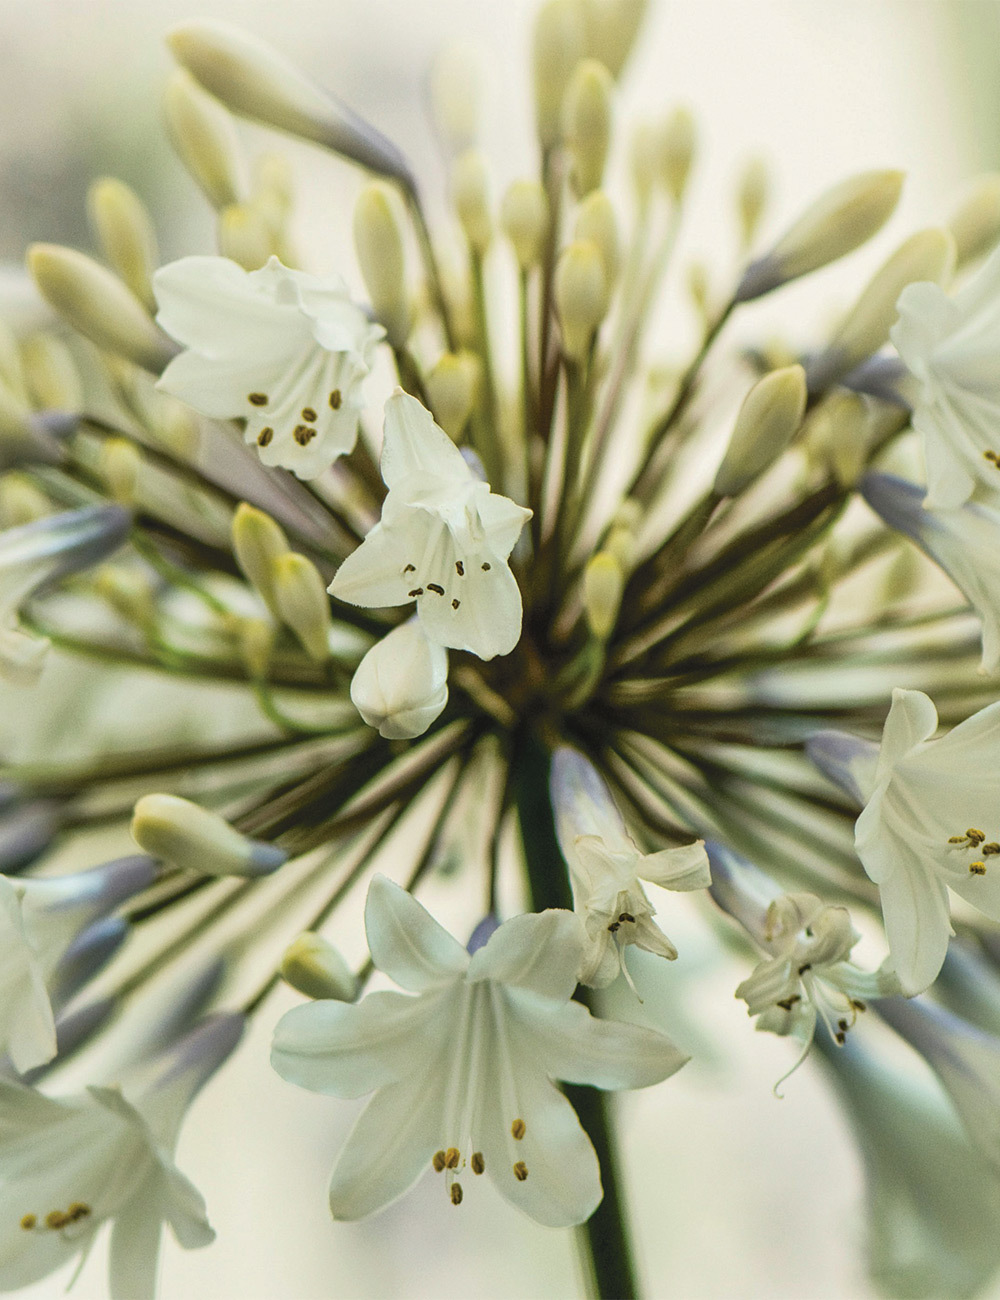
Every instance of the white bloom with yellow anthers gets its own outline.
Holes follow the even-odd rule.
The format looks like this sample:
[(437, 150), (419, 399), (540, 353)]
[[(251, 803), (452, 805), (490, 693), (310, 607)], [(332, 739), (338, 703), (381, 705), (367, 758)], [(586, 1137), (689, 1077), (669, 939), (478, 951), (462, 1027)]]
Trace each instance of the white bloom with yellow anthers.
[(370, 368), (375, 347), (385, 333), (351, 300), (340, 277), (320, 277), (287, 268), (274, 256), (261, 269), (249, 272), (225, 257), (187, 257), (160, 269), (153, 278), (160, 326), (186, 348), (163, 372), (158, 386), (209, 417), (246, 419), (245, 441), (256, 446), (263, 464), (289, 469), (302, 479), (315, 479), (355, 445), (361, 406), (360, 386)]
[(579, 926), (570, 912), (553, 911), (517, 917), (500, 926), (472, 955), (440, 926), (412, 896), (381, 876), (371, 883), (364, 919), (374, 964), (411, 993), (375, 992), (354, 1005), (324, 1000), (288, 1011), (277, 1028), (271, 1061), (281, 1076), (310, 1090), (346, 1098), (375, 1093), (353, 1129), (333, 1171), (330, 1206), (336, 1219), (356, 1219), (379, 1210), (403, 1194), (426, 1169), (442, 1175), (452, 1204), (459, 1205), (470, 1178), (486, 1173), (507, 1200), (542, 1224), (559, 1227), (584, 1222), (602, 1197), (598, 1159), (569, 1102), (551, 1080), (560, 1079), (609, 1089), (646, 1087), (673, 1074), (687, 1059), (666, 1037), (645, 1028), (592, 1018), (584, 1006), (570, 1000), (581, 955)]
[(672, 961), (678, 952), (652, 919), (655, 913), (640, 880), (679, 892), (709, 887), (710, 867), (703, 842), (643, 855), (627, 833), (622, 817), (601, 777), (581, 753), (565, 747), (556, 750), (552, 758), (551, 791), (560, 846), (569, 869), (576, 913), (582, 921), (587, 944), (578, 978), (591, 987), (606, 987), (622, 972), (631, 983), (623, 954), (630, 943)]
[(531, 511), (496, 493), (472, 471), (462, 454), (417, 400), (399, 390), (387, 401), (381, 471), (388, 490), (380, 520), (357, 549), (342, 564), (328, 590), (340, 599), (362, 607), (400, 606), (414, 600), (422, 628), (431, 641), (447, 648), (470, 651), (485, 660), (511, 652), (521, 635), (522, 597), (507, 560)]

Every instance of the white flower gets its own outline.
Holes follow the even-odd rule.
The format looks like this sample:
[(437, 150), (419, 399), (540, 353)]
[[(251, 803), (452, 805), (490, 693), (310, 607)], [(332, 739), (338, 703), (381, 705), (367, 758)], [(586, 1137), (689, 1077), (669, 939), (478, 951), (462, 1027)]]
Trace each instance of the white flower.
[(56, 1053), (56, 1035), (50, 995), (51, 984), (70, 945), (90, 924), (157, 878), (155, 864), (146, 857), (120, 858), (91, 870), (50, 879), (30, 879), (0, 876), (0, 1050), (6, 1050), (19, 1073), (49, 1061)]
[(445, 648), (429, 640), (416, 619), (411, 619), (374, 644), (361, 660), (352, 680), (350, 690), (351, 698), (367, 724), (378, 729), (380, 736), (391, 739), (412, 738), (422, 735), (443, 710), (448, 700), (448, 657)]
[(994, 492), (1000, 488), (997, 457), (1000, 452), (1000, 247), (952, 298), (930, 281), (907, 286), (898, 300), (899, 319), (890, 335), (902, 359), (919, 382), (921, 390), (913, 411), (913, 424), (923, 438), (928, 479), (928, 506), (953, 509), (968, 500), (979, 484)]
[(855, 847), (869, 877), (878, 885), (890, 955), (904, 991), (910, 995), (929, 987), (941, 969), (950, 933), (948, 886), (994, 920), (1000, 920), (1000, 857), (991, 863), (1000, 852), (1000, 815), (996, 774), (1000, 765), (1000, 702), (984, 708), (935, 741), (931, 740), (939, 722), (933, 702), (920, 691), (895, 689), (884, 730), (873, 790), (856, 824)]
[(581, 983), (604, 988), (622, 972), (629, 978), (623, 953), (629, 943), (673, 961), (678, 952), (652, 919), (655, 913), (639, 879), (673, 890), (705, 889), (710, 883), (709, 865), (703, 842), (643, 855), (628, 835), (621, 815), (601, 777), (583, 755), (565, 746), (552, 754), (551, 791), (560, 845), (570, 873), (575, 909), (583, 923), (588, 943), (579, 976)]
[(579, 926), (571, 913), (555, 911), (519, 916), (499, 927), (471, 957), (410, 895), (381, 876), (370, 884), (365, 919), (374, 964), (414, 994), (376, 991), (354, 1006), (326, 1000), (291, 1010), (277, 1026), (272, 1062), (281, 1076), (311, 1090), (347, 1098), (374, 1092), (342, 1151), (331, 1178), (330, 1205), (335, 1219), (355, 1219), (381, 1209), (406, 1191), (426, 1169), (434, 1167), (457, 1205), (469, 1180), (485, 1172), (506, 1199), (544, 1225), (567, 1226), (585, 1221), (602, 1199), (597, 1157), (569, 1102), (551, 1081), (559, 1079), (606, 1088), (642, 1088), (668, 1077), (688, 1059), (666, 1038), (645, 1028), (593, 1019), (584, 1006), (571, 1000), (580, 956)]
[(982, 624), (982, 670), (994, 673), (1000, 665), (1000, 510), (972, 501), (952, 510), (924, 508), (922, 489), (895, 476), (869, 473), (860, 482), (861, 491), (872, 508), (891, 526), (907, 534), (944, 570), (973, 606)]
[(16, 1290), (47, 1276), (78, 1255), (86, 1257), (102, 1224), (113, 1219), (110, 1255), (110, 1292), (112, 1300), (153, 1300), (162, 1222), (169, 1222), (178, 1241), (187, 1249), (208, 1245), (216, 1235), (207, 1222), (203, 1198), (173, 1162), (173, 1154), (183, 1113), (198, 1089), (235, 1046), (243, 1029), (243, 1017), (229, 1014), (207, 1022), (169, 1050), (145, 1079), (119, 1087), (93, 1086), (74, 1096), (53, 1099), (15, 1082), (0, 1079), (0, 1182), (6, 1213), (0, 1227), (0, 1290)]
[(399, 390), (387, 401), (381, 471), (388, 490), (381, 518), (358, 549), (343, 562), (328, 590), (338, 598), (363, 607), (398, 606), (413, 600), (426, 635), (441, 646), (470, 651), (484, 660), (511, 652), (520, 637), (522, 612), (520, 591), (506, 561), (531, 511), (494, 492), (473, 473), (460, 451), (417, 400)]
[(369, 370), (375, 346), (384, 334), (351, 299), (340, 277), (320, 277), (284, 267), (274, 256), (261, 269), (249, 272), (225, 258), (193, 255), (163, 267), (153, 276), (160, 326), (187, 349), (168, 364), (157, 385), (209, 417), (246, 419), (245, 440), (256, 445), (263, 464), (291, 469), (300, 479), (315, 479), (355, 445), (361, 404), (360, 385)]

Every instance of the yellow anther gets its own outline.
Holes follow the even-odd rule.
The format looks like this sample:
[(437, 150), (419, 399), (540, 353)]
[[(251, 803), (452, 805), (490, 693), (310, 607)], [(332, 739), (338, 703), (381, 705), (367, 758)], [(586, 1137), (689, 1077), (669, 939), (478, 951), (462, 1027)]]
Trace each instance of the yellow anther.
[(516, 1118), (512, 1123), (511, 1128), (512, 1137), (516, 1140), (521, 1140), (525, 1137), (526, 1127), (524, 1120), (520, 1118)]
[(78, 1202), (74, 1202), (69, 1207), (67, 1213), (69, 1218), (74, 1221), (87, 1217), (91, 1214), (91, 1208), (86, 1203)]
[(966, 836), (950, 836), (948, 842), (950, 844), (966, 844)]
[(453, 1147), (448, 1149), (445, 1155), (445, 1164), (448, 1169), (454, 1169), (458, 1167), (461, 1158), (459, 1150)]
[(332, 410), (339, 410), (342, 404), (342, 396), (340, 388), (333, 389), (329, 396), (329, 404)]
[(484, 1174), (485, 1166), (484, 1158), (481, 1152), (475, 1152), (472, 1156), (470, 1162), (471, 1167), (474, 1174), (479, 1175)]
[(446, 1165), (446, 1154), (443, 1150), (439, 1150), (432, 1156), (432, 1165), (435, 1171), (439, 1173), (445, 1169)]
[(983, 843), (981, 851), (986, 856), (995, 855), (1000, 853), (1000, 843), (996, 842)]
[(31, 1213), (27, 1213), (20, 1219), (20, 1227), (25, 1230), (30, 1230), (34, 1229), (37, 1223), (37, 1216)]
[(457, 1206), (461, 1204), (463, 1197), (461, 1185), (456, 1182), (450, 1186), (450, 1198), (453, 1205)]
[(526, 1164), (522, 1161), (518, 1161), (513, 1166), (513, 1172), (516, 1179), (520, 1182), (526, 1181), (528, 1175), (528, 1170)]
[(46, 1216), (45, 1221), (45, 1226), (53, 1230), (59, 1229), (67, 1225), (70, 1221), (69, 1216), (63, 1212), (58, 1210), (50, 1211)]
[(255, 406), (266, 406), (269, 400), (266, 394), (259, 392), (253, 392), (248, 395), (248, 402)]
[(986, 867), (984, 862), (980, 861), (970, 863), (969, 868), (969, 872), (972, 874), (981, 876), (986, 874)]
[(966, 835), (971, 844), (978, 845), (984, 842), (986, 837), (984, 832), (975, 828), (967, 828)]

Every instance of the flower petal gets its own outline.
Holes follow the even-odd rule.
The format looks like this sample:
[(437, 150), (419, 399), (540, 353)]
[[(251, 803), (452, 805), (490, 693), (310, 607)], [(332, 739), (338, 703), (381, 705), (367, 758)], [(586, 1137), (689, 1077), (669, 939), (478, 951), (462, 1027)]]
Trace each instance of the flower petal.
[(688, 891), (707, 888), (711, 885), (711, 871), (703, 840), (698, 840), (691, 844), (642, 856), (637, 864), (636, 874), (642, 879), (673, 891)]
[(944, 960), (951, 931), (947, 887), (922, 865), (915, 856), (897, 864), (897, 868), (879, 885), (880, 899), (891, 960), (904, 992), (908, 997), (923, 991), (936, 979)]
[(276, 347), (285, 351), (289, 332), (305, 334), (308, 328), (297, 324), (304, 319), (294, 300), (281, 306), (239, 265), (225, 258), (213, 256), (192, 256), (183, 258), (159, 269), (154, 276), (153, 285), (159, 308), (157, 321), (166, 332), (184, 345), (208, 356), (248, 354), (266, 355)]
[(370, 884), (365, 909), (365, 924), (369, 947), (375, 965), (403, 988), (416, 992), (441, 987), (463, 976), (469, 967), (469, 957), (464, 947), (443, 928), (413, 896), (383, 875), (376, 875)]
[(469, 651), (484, 660), (511, 653), (519, 640), (522, 626), (522, 599), (516, 580), (505, 563), (489, 551), (469, 557), (465, 563), (466, 575), (463, 581), (447, 585), (444, 597), (434, 593), (425, 594), (418, 602), (418, 613), (425, 632), (430, 639), (451, 649)]
[(532, 991), (547, 998), (563, 1002), (569, 998), (576, 986), (583, 946), (582, 928), (577, 917), (569, 911), (550, 909), (538, 914), (527, 914), (513, 918), (499, 927), (484, 946), (473, 955), (468, 972), (469, 981), (492, 980), (502, 984)]
[(473, 477), (461, 453), (448, 436), (435, 422), (431, 414), (413, 397), (398, 389), (386, 402), (384, 436), (380, 466), (384, 483), (391, 490), (411, 474), (425, 473), (463, 485), (469, 483)]
[(385, 524), (378, 523), (371, 530), (360, 545), (343, 561), (328, 589), (331, 594), (344, 601), (365, 608), (405, 605), (412, 597), (408, 595), (409, 585), (403, 568), (413, 561), (407, 559), (405, 541), (399, 530), (387, 528)]

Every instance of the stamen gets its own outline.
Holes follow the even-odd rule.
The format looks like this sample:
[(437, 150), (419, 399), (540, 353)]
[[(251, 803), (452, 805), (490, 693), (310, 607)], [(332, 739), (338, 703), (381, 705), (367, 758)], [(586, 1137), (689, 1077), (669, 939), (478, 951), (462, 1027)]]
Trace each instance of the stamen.
[(454, 1169), (458, 1167), (461, 1159), (459, 1149), (452, 1147), (447, 1150), (445, 1154), (445, 1166), (449, 1169)]
[(296, 442), (302, 446), (307, 446), (310, 441), (317, 435), (317, 430), (304, 424), (299, 424), (293, 432), (293, 436)]
[(982, 876), (986, 874), (986, 867), (984, 862), (980, 861), (970, 862), (969, 869), (970, 874)]
[(789, 1012), (791, 1011), (794, 1005), (802, 1000), (800, 995), (794, 994), (788, 998), (779, 1001), (775, 1004), (780, 1008)]
[(424, 590), (421, 586), (417, 588), (412, 590), (407, 594), (411, 598), (415, 598), (420, 596), (424, 594)]
[(635, 916), (627, 912), (623, 912), (619, 914), (618, 919), (620, 923), (635, 923)]
[(1000, 470), (1000, 455), (996, 452), (992, 450), (986, 450), (983, 454), (985, 459), (995, 465)]
[(37, 1223), (37, 1216), (31, 1213), (27, 1213), (20, 1219), (20, 1227), (25, 1230), (29, 1231), (35, 1228)]
[(457, 561), (455, 566), (458, 576), (464, 576), (465, 572), (463, 561)]
[(456, 598), (452, 600), (452, 608), (456, 610), (460, 607), (460, 600)]
[(46, 1228), (55, 1229), (59, 1229), (67, 1225), (70, 1221), (69, 1216), (63, 1212), (58, 1210), (50, 1211), (46, 1216), (45, 1221)]
[(511, 1128), (511, 1134), (514, 1139), (519, 1141), (524, 1138), (526, 1131), (526, 1125), (524, 1120), (520, 1118), (516, 1118), (512, 1123)]
[(482, 571), (487, 572), (491, 570), (491, 565), (485, 561), (481, 566)]
[(984, 832), (975, 828), (967, 828), (966, 835), (971, 845), (977, 846), (985, 841), (986, 837)]
[(472, 1156), (470, 1162), (471, 1167), (474, 1174), (479, 1175), (483, 1174), (485, 1169), (484, 1155), (480, 1152), (475, 1152)]
[(463, 1195), (462, 1189), (460, 1183), (454, 1182), (450, 1188), (450, 1198), (453, 1205), (457, 1206), (462, 1203)]
[(265, 447), (269, 445), (273, 438), (273, 428), (269, 427), (264, 427), (257, 436), (257, 444), (261, 447)]
[(513, 1172), (517, 1180), (521, 1182), (525, 1181), (528, 1176), (528, 1169), (524, 1161), (518, 1161), (513, 1166)]
[(311, 407), (306, 406), (302, 408), (301, 413), (302, 420), (310, 424), (314, 424), (317, 420), (317, 412)]
[(432, 1166), (435, 1171), (439, 1173), (445, 1169), (446, 1165), (446, 1154), (443, 1150), (439, 1150), (432, 1156)]
[(403, 575), (416, 571), (416, 567), (412, 564), (407, 564), (403, 570)]
[(445, 589), (440, 585), (433, 583), (427, 583), (427, 591), (432, 591), (442, 596), (445, 594)]
[(269, 400), (266, 394), (259, 392), (255, 392), (248, 395), (248, 400), (250, 404), (258, 407), (267, 405)]
[(339, 410), (342, 403), (342, 395), (340, 389), (338, 388), (332, 390), (329, 396), (329, 405), (334, 410)]
[(70, 1205), (67, 1213), (72, 1221), (77, 1221), (90, 1215), (91, 1211), (90, 1207), (86, 1204), (81, 1202), (75, 1202)]

